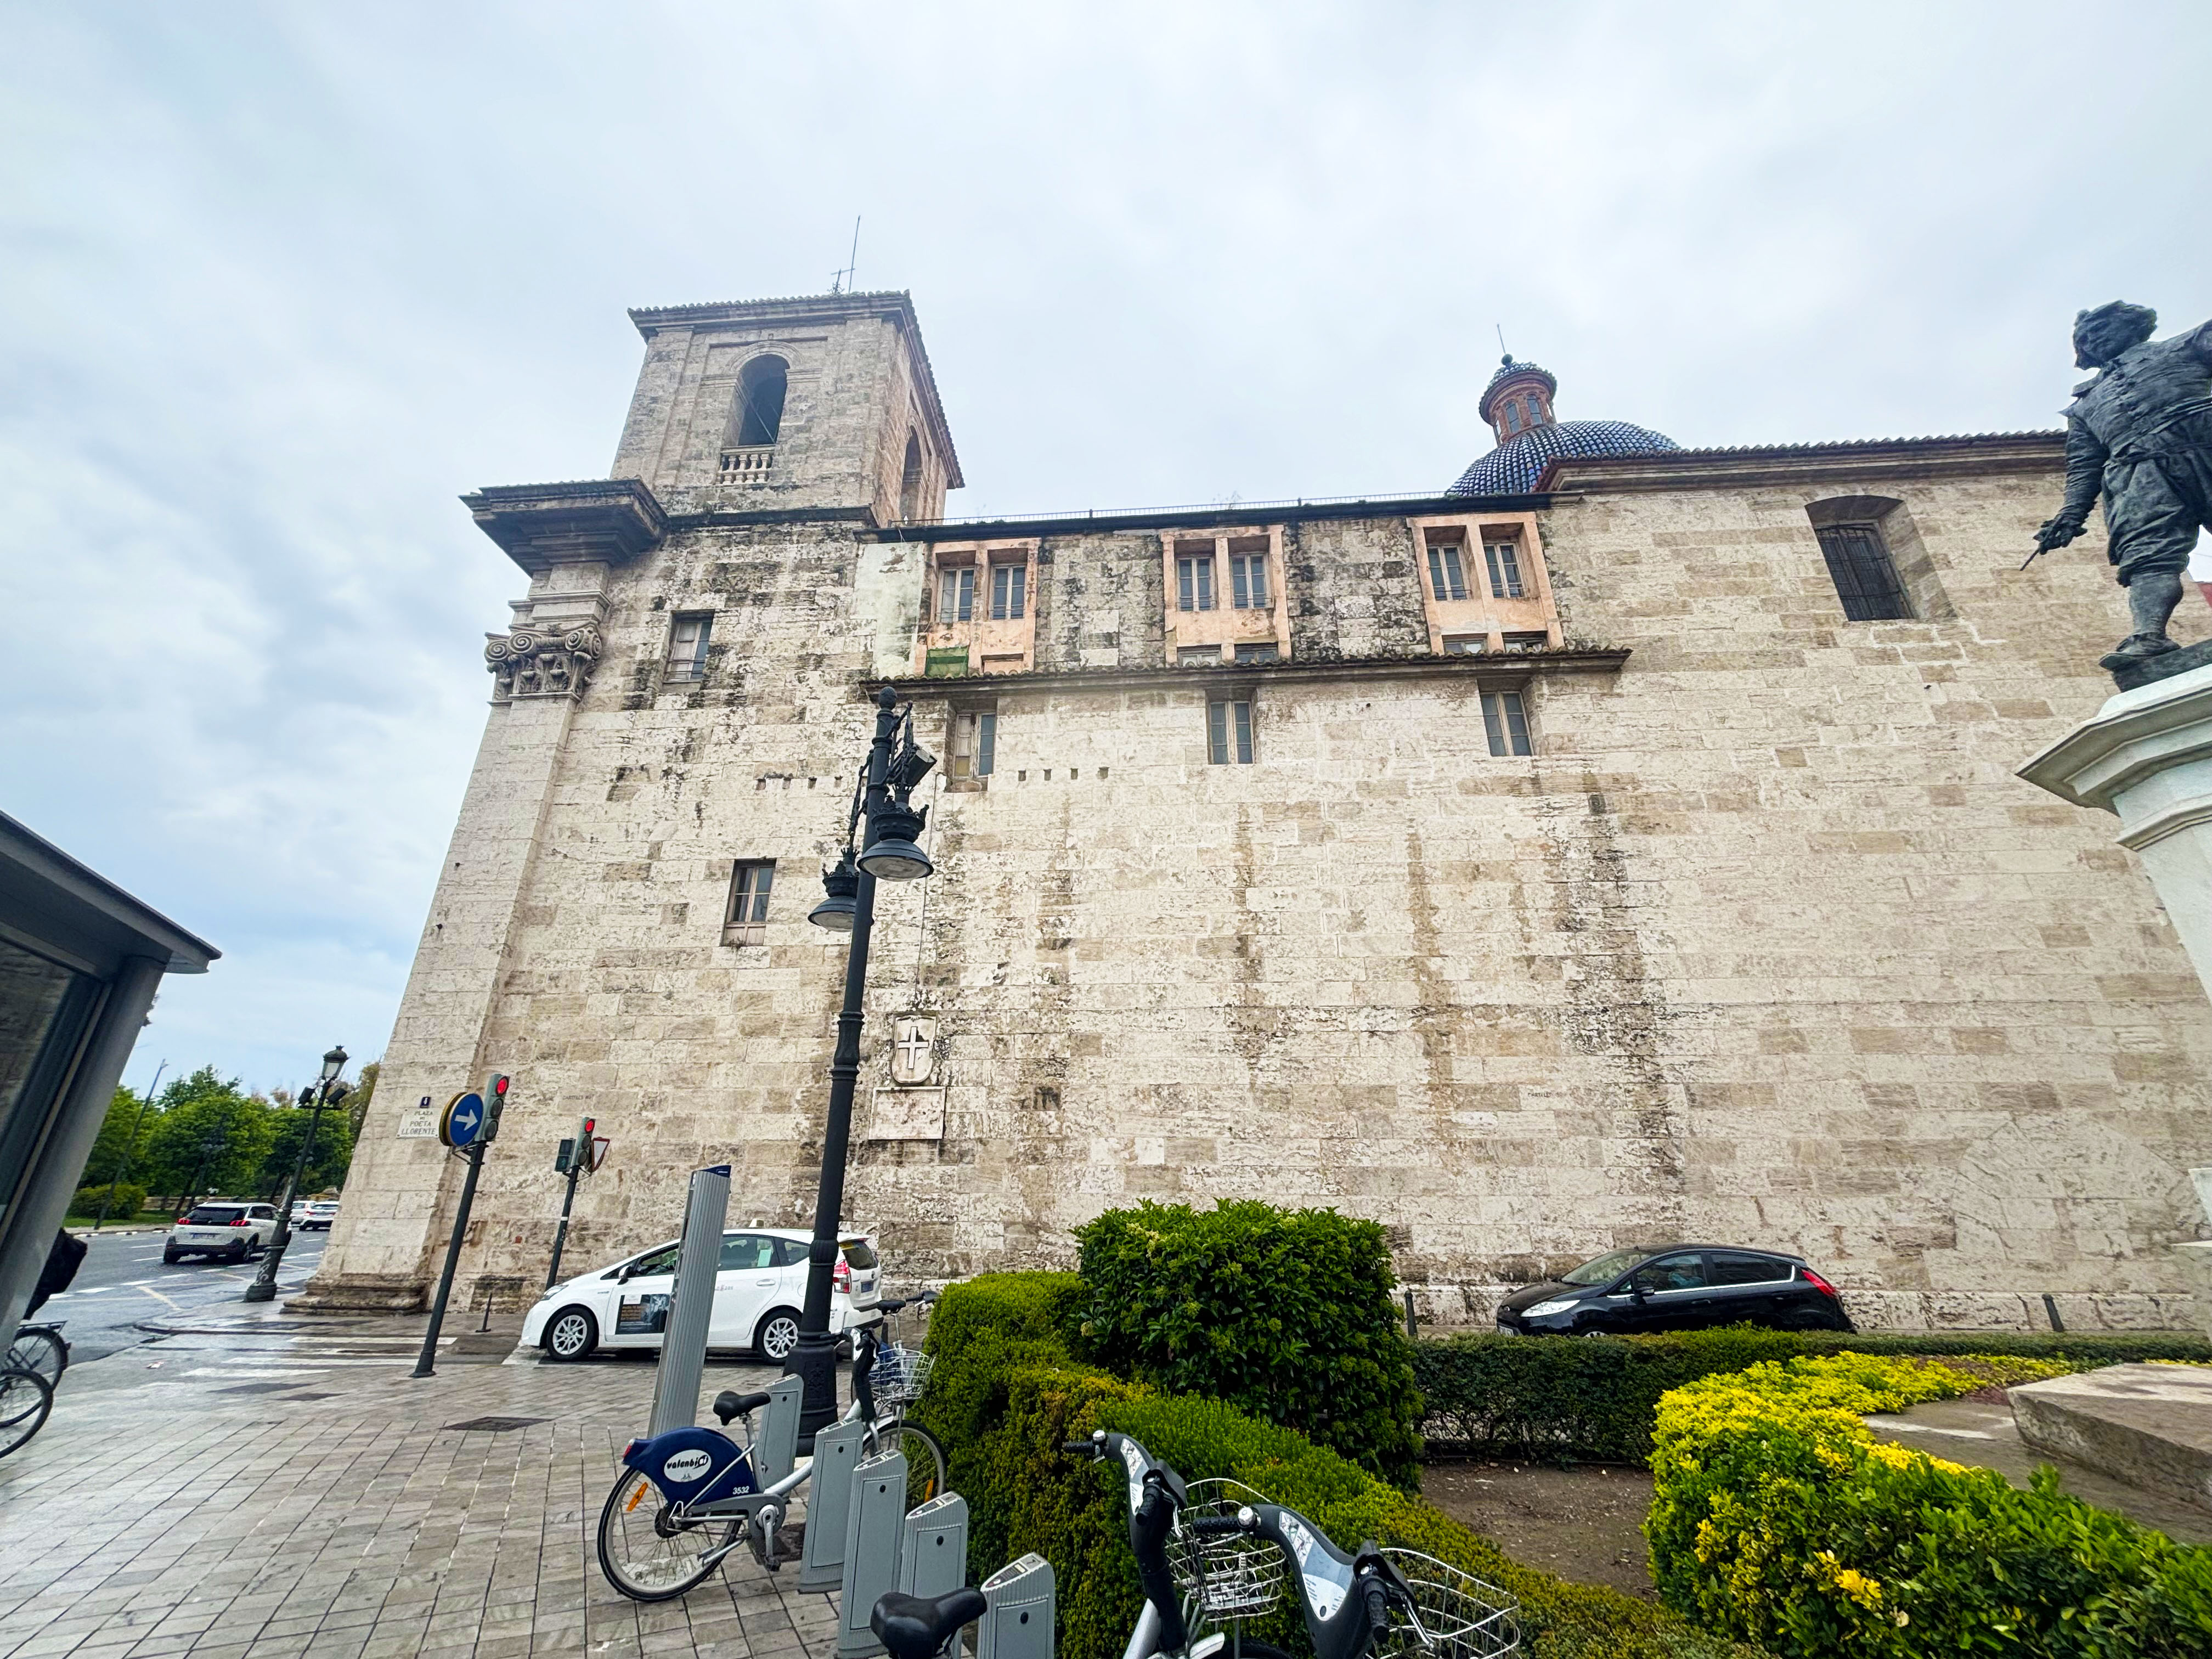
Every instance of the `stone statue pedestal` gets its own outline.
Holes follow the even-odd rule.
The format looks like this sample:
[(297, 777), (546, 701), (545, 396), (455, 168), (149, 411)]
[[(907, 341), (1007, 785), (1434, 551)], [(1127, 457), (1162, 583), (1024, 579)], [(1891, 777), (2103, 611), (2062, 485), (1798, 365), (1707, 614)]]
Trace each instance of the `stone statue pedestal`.
[(2019, 769), (2019, 775), (2073, 803), (2114, 812), (2121, 821), (2120, 844), (2137, 853), (2208, 993), (2212, 994), (2212, 664), (2116, 695), (2091, 719)]
[[(2123, 826), (2118, 841), (2138, 854), (2208, 994), (2212, 994), (2212, 664), (2124, 690), (2106, 702), (2098, 714), (2019, 769), (2019, 775), (2073, 803), (2114, 812)], [(2212, 1335), (2212, 1241), (2177, 1244), (2197, 1304), (2198, 1329)], [(2212, 1214), (2212, 1169), (2191, 1171), (2201, 1200)]]

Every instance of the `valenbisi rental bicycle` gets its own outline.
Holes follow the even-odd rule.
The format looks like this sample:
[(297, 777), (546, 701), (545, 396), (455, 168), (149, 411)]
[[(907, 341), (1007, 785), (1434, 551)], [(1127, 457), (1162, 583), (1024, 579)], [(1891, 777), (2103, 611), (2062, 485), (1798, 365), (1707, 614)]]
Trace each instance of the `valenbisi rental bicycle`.
[(1511, 1595), (1424, 1553), (1366, 1543), (1350, 1554), (1337, 1547), (1314, 1522), (1288, 1508), (1263, 1503), (1240, 1504), (1233, 1515), (1194, 1516), (1186, 1526), (1203, 1541), (1231, 1537), (1264, 1540), (1279, 1551), (1297, 1589), (1305, 1627), (1317, 1659), (1500, 1659), (1520, 1650), (1516, 1603)]
[(46, 1378), (36, 1371), (11, 1364), (0, 1369), (0, 1456), (4, 1456), (27, 1443), (44, 1426), (52, 1407), (53, 1391)]
[(69, 1363), (70, 1349), (60, 1334), (62, 1322), (42, 1323), (27, 1323), (20, 1327), (6, 1356), (6, 1366), (32, 1371), (45, 1378), (51, 1388), (57, 1388)]
[[(860, 1417), (869, 1424), (864, 1447), (869, 1457), (895, 1449), (905, 1455), (908, 1473), (908, 1509), (917, 1507), (947, 1492), (947, 1458), (933, 1435), (907, 1420), (907, 1411), (923, 1394), (933, 1362), (932, 1357), (902, 1344), (880, 1344), (872, 1327), (861, 1329), (854, 1337), (855, 1400)], [(937, 1300), (937, 1292), (925, 1292), (915, 1297), (878, 1304), (888, 1319), (909, 1308), (924, 1312)], [(867, 1388), (864, 1402), (860, 1381), (864, 1364), (867, 1369)]]
[[(733, 1419), (744, 1419), (744, 1441), (694, 1425), (629, 1443), (621, 1455), (622, 1468), (603, 1507), (596, 1537), (600, 1565), (611, 1583), (624, 1595), (644, 1602), (675, 1599), (705, 1580), (739, 1547), (748, 1543), (757, 1561), (771, 1571), (784, 1563), (777, 1540), (791, 1498), (812, 1474), (809, 1460), (775, 1483), (763, 1486), (756, 1462), (752, 1414), (770, 1401), (766, 1391), (741, 1395), (726, 1389), (713, 1402), (712, 1410), (726, 1430)], [(927, 1431), (904, 1421), (902, 1411), (880, 1412), (872, 1389), (878, 1348), (872, 1327), (855, 1335), (852, 1378), (854, 1401), (840, 1421), (864, 1424), (864, 1456), (899, 1449), (908, 1459), (909, 1508), (945, 1491), (945, 1462), (942, 1449)]]

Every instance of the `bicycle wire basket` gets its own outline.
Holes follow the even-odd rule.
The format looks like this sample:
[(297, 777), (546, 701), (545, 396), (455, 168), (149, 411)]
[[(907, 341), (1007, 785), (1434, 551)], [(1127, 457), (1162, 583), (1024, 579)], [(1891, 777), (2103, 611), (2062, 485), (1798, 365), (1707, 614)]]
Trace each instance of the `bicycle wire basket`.
[(1282, 1551), (1275, 1544), (1250, 1534), (1226, 1534), (1199, 1539), (1188, 1529), (1186, 1521), (1200, 1516), (1236, 1515), (1240, 1507), (1270, 1501), (1256, 1490), (1229, 1478), (1212, 1478), (1190, 1482), (1187, 1503), (1177, 1515), (1167, 1544), (1167, 1554), (1178, 1589), (1203, 1613), (1216, 1618), (1250, 1618), (1272, 1610), (1282, 1597), (1285, 1570)]
[(878, 1348), (872, 1374), (872, 1388), (878, 1401), (889, 1404), (910, 1404), (921, 1397), (933, 1366), (933, 1357), (898, 1345)]
[(1426, 1554), (1397, 1547), (1382, 1551), (1412, 1590), (1413, 1607), (1390, 1607), (1389, 1629), (1376, 1639), (1374, 1659), (1498, 1659), (1521, 1650), (1516, 1600), (1509, 1593)]

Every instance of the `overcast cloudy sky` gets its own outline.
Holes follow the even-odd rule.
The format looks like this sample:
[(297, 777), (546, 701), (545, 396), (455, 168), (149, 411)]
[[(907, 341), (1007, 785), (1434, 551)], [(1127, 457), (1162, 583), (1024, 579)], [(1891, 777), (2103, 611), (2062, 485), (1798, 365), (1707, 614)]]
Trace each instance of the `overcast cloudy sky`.
[(484, 715), (481, 640), (520, 581), (453, 499), (470, 487), (604, 474), (641, 350), (624, 307), (823, 290), (861, 215), (859, 285), (913, 291), (969, 479), (954, 514), (1415, 489), (1444, 484), (1489, 443), (1474, 410), (1498, 340), (1558, 373), (1562, 416), (1629, 417), (1698, 445), (2049, 427), (2073, 379), (2064, 337), (2076, 307), (2124, 295), (2184, 325), (2212, 314), (2205, 85), (2212, 9), (2038, 5), (908, 5), (106, 3), (6, 0), (0, 33), (0, 805), (224, 949), (210, 976), (169, 982), (126, 1076), (211, 1062), (258, 1086), (300, 1080), (333, 1038), (365, 1059), (382, 1048)]

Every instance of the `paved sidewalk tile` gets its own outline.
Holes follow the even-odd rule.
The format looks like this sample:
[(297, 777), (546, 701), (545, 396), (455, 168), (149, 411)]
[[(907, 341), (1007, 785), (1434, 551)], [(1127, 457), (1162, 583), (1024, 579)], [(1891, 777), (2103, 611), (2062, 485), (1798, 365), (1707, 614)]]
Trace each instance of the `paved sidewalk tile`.
[[(683, 1601), (646, 1606), (620, 1597), (599, 1571), (593, 1534), (620, 1445), (645, 1425), (655, 1376), (652, 1366), (616, 1359), (562, 1367), (477, 1357), (417, 1382), (393, 1365), (343, 1363), (355, 1354), (377, 1357), (378, 1322), (255, 1319), (233, 1331), (179, 1334), (70, 1370), (45, 1431), (0, 1467), (0, 1659), (540, 1659), (707, 1655), (731, 1659), (834, 1659), (836, 1599), (797, 1592), (795, 1565), (770, 1576), (742, 1551)], [(236, 1395), (238, 1344), (251, 1344), (255, 1364), (316, 1369), (313, 1379), (270, 1394)], [(716, 1364), (702, 1393), (765, 1386), (763, 1369)], [(501, 1432), (449, 1426), (485, 1416), (541, 1419)]]

